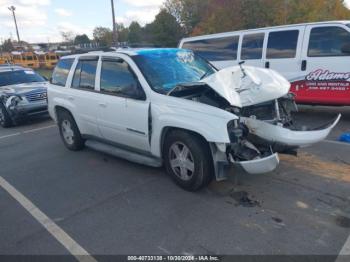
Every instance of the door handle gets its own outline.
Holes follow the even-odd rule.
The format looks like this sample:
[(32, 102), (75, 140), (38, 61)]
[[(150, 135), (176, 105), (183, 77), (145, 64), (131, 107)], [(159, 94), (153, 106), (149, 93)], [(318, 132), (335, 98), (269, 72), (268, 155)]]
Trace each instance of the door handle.
[(102, 102), (99, 102), (99, 106), (105, 108), (107, 107), (107, 104)]
[(270, 68), (270, 62), (268, 61), (266, 62), (265, 63), (265, 68)]
[(307, 65), (307, 61), (306, 60), (302, 60), (301, 69), (301, 71), (306, 71)]

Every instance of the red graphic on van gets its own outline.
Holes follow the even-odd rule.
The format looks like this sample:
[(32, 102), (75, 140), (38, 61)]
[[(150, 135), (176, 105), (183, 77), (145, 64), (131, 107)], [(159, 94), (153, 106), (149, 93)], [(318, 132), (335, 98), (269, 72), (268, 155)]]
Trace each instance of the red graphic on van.
[(304, 80), (295, 81), (291, 83), (291, 87), (290, 92), (295, 94), (297, 103), (310, 104), (335, 105), (350, 105), (350, 72), (330, 72), (329, 70), (317, 69), (306, 76)]

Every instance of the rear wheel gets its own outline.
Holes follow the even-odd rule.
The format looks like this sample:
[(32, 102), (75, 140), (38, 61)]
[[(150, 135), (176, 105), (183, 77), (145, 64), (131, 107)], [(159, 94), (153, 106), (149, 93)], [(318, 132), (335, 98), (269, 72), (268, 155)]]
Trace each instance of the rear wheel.
[(0, 101), (0, 125), (5, 128), (8, 127), (10, 127), (12, 125), (12, 121), (7, 111), (2, 103)]
[(60, 134), (63, 141), (65, 145), (69, 150), (76, 151), (81, 150), (84, 146), (84, 141), (81, 136), (80, 132), (71, 114), (65, 111), (60, 111), (58, 114), (58, 122)]
[(207, 185), (211, 180), (213, 176), (213, 167), (211, 155), (209, 147), (206, 141), (205, 141), (199, 136), (188, 133), (184, 131), (177, 130), (171, 132), (167, 137), (164, 146), (164, 161), (167, 172), (178, 185), (188, 191), (195, 191), (200, 189)]

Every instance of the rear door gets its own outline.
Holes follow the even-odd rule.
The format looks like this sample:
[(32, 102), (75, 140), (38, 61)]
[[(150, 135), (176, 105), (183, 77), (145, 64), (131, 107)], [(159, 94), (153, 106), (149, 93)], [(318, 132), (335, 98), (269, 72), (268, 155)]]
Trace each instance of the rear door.
[(95, 90), (96, 76), (96, 72), (98, 60), (98, 56), (82, 56), (78, 61), (75, 68), (71, 85), (71, 87), (67, 96), (67, 102), (70, 106), (81, 133), (84, 135), (89, 135), (98, 137), (101, 136), (98, 129), (97, 120), (97, 115), (98, 109), (97, 105), (98, 99), (98, 95)]
[(290, 81), (294, 81), (294, 79), (300, 77), (301, 67), (302, 62), (301, 59), (301, 53), (303, 41), (303, 37), (305, 26), (301, 26), (299, 27), (279, 29), (272, 29), (267, 32), (267, 42), (265, 60), (264, 64), (265, 68), (270, 68), (275, 70), (282, 74), (286, 78)]
[(296, 100), (301, 103), (339, 105), (350, 105), (350, 31), (348, 26), (344, 24), (335, 23), (333, 24), (320, 24), (310, 25), (306, 27), (302, 56), (302, 64), (301, 68), (302, 72), (300, 81), (293, 83), (292, 90), (296, 95)]

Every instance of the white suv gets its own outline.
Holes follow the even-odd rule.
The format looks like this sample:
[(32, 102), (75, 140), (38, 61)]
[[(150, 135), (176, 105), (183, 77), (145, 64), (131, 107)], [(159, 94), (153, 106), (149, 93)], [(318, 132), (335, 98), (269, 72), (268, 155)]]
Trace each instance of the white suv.
[(284, 78), (274, 71), (241, 66), (218, 71), (210, 64), (190, 51), (181, 49), (147, 49), (133, 50), (127, 49), (114, 52), (99, 52), (63, 57), (56, 67), (48, 90), (49, 112), (52, 118), (58, 123), (61, 136), (66, 147), (71, 150), (79, 150), (85, 146), (139, 163), (159, 167), (165, 165), (167, 171), (178, 185), (187, 190), (196, 190), (208, 184), (214, 175), (218, 181), (227, 178), (231, 166), (239, 165), (249, 173), (265, 173), (274, 170), (280, 161), (276, 152), (293, 153), (296, 148), (311, 144), (325, 138), (340, 118), (325, 128), (308, 131), (300, 131), (293, 127), (290, 115), (294, 105), (292, 97), (288, 96), (290, 85)]

